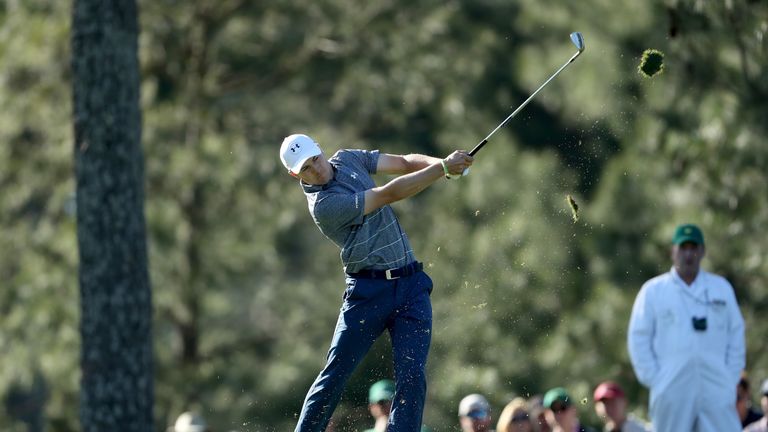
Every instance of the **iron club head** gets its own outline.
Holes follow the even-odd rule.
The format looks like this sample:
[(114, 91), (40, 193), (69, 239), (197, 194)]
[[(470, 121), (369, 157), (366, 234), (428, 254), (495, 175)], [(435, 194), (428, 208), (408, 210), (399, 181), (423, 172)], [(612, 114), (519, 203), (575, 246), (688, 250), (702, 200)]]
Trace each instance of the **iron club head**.
[(582, 34), (579, 32), (574, 32), (570, 34), (570, 37), (572, 41), (577, 48), (579, 52), (582, 52), (585, 48), (584, 40)]

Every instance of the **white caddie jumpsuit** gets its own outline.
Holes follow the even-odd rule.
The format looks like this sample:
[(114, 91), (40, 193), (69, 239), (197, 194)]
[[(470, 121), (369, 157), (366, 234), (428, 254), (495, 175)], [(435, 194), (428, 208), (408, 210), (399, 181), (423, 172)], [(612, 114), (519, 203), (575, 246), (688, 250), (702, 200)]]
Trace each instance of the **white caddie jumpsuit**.
[[(732, 286), (722, 277), (702, 270), (689, 287), (678, 275), (673, 267), (670, 272), (658, 276), (646, 282), (638, 294), (633, 307), (628, 330), (628, 345), (630, 357), (638, 380), (650, 389), (650, 415), (655, 432), (732, 432), (742, 431), (736, 407), (736, 387), (745, 364), (744, 322)], [(701, 331), (694, 330), (692, 317), (706, 318), (706, 329)]]

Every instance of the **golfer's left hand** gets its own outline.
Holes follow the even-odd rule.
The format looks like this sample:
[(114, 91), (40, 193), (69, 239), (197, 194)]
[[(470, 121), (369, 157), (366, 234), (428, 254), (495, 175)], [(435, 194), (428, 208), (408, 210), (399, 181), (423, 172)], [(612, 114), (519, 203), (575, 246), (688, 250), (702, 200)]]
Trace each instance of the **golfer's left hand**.
[(464, 150), (456, 150), (446, 158), (444, 160), (449, 172), (453, 176), (461, 176), (466, 169), (472, 165), (474, 158), (468, 154), (468, 152)]

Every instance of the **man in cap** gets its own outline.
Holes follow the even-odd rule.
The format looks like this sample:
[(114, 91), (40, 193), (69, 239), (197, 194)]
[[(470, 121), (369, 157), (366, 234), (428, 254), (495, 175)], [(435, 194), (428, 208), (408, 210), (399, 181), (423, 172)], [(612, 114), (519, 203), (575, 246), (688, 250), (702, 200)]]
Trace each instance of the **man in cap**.
[(741, 431), (741, 426), (735, 404), (737, 384), (745, 364), (744, 322), (732, 286), (723, 277), (701, 270), (699, 265), (705, 254), (704, 235), (695, 224), (682, 224), (675, 229), (672, 240), (671, 256), (673, 265), (670, 271), (649, 280), (642, 287), (635, 300), (629, 324), (628, 343), (630, 358), (638, 380), (650, 389), (649, 413), (655, 430), (661, 432), (683, 431), (720, 432)]
[[(305, 134), (293, 134), (283, 140), (280, 151), (280, 158), (288, 173), (297, 179), (307, 199), (310, 213), (321, 232), (341, 249), (341, 259), (346, 275), (346, 288), (340, 313), (324, 367), (307, 393), (295, 432), (318, 432), (324, 430), (341, 396), (346, 381), (379, 335), (388, 330), (392, 339), (396, 388), (394, 396), (396, 401), (389, 420), (388, 432), (412, 432), (420, 428), (426, 391), (425, 366), (431, 339), (432, 310), (429, 296), (433, 283), (416, 258), (406, 235), (389, 204), (413, 196), (441, 178), (460, 174), (472, 164), (472, 157), (463, 151), (456, 151), (444, 159), (415, 154), (402, 156), (363, 150), (340, 150), (327, 160), (318, 143)], [(377, 173), (400, 175), (382, 186), (376, 186), (371, 176)]]
[(594, 392), (593, 397), (596, 413), (604, 422), (604, 432), (646, 432), (651, 429), (641, 422), (632, 415), (627, 413), (627, 401), (623, 389), (616, 383), (612, 381), (605, 381), (597, 386)]
[(578, 417), (578, 412), (571, 398), (567, 392), (563, 387), (556, 387), (546, 392), (543, 399), (543, 404), (546, 409), (546, 415), (547, 421), (553, 432), (595, 432), (593, 428), (582, 425)]
[(738, 412), (742, 427), (746, 428), (750, 424), (762, 418), (762, 413), (753, 406), (751, 396), (750, 383), (746, 371), (742, 371), (741, 377), (737, 387), (737, 392), (736, 407)]
[(761, 388), (761, 397), (760, 401), (762, 410), (764, 414), (762, 418), (748, 425), (744, 430), (744, 432), (768, 432), (768, 379), (763, 381)]
[(385, 432), (387, 429), (387, 425), (395, 392), (395, 386), (394, 382), (388, 379), (384, 379), (376, 382), (369, 388), (369, 410), (375, 421), (374, 428), (366, 430), (365, 432)]
[(551, 432), (551, 428), (546, 418), (547, 409), (543, 405), (543, 395), (533, 395), (528, 401), (531, 419), (534, 427), (533, 430), (537, 432)]
[(176, 420), (173, 427), (169, 428), (167, 432), (210, 432), (207, 424), (202, 416), (194, 412), (189, 411), (181, 413)]
[(491, 416), (490, 406), (486, 398), (479, 394), (470, 394), (460, 401), (458, 413), (460, 425), (463, 432), (491, 432), (492, 417)]

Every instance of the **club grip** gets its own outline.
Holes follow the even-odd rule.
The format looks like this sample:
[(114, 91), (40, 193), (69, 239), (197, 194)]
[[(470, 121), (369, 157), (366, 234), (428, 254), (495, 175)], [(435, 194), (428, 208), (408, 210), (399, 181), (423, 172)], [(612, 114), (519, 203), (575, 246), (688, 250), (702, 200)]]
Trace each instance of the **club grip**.
[(474, 156), (488, 141), (487, 139), (484, 139), (474, 147), (469, 153), (470, 156)]

